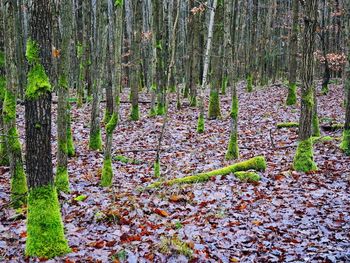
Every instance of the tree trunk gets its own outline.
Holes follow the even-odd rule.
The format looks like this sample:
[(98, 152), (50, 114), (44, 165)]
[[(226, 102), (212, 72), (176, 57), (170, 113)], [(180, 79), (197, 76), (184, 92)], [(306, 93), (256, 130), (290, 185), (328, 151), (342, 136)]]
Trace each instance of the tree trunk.
[(292, 0), (293, 5), (292, 8), (292, 15), (293, 19), (292, 24), (292, 29), (290, 38), (289, 59), (289, 86), (287, 99), (286, 104), (289, 105), (295, 105), (297, 101), (297, 93), (296, 95), (297, 87), (296, 83), (297, 71), (297, 67), (298, 45), (298, 39), (299, 17), (299, 0)]
[[(112, 185), (113, 176), (112, 159), (112, 151), (113, 133), (117, 125), (119, 116), (119, 95), (121, 79), (121, 42), (122, 44), (123, 7), (122, 2), (117, 2), (115, 8), (112, 0), (108, 0), (108, 9), (109, 31), (109, 52), (112, 56), (109, 65), (109, 71), (111, 78), (112, 85), (108, 85), (106, 95), (106, 98), (111, 106), (110, 112), (110, 116), (106, 125), (106, 138), (103, 167), (102, 171), (101, 186), (108, 187)], [(108, 93), (111, 96), (107, 96)]]
[(30, 27), (30, 38), (27, 44), (27, 50), (26, 54), (30, 67), (28, 74), (28, 85), (26, 90), (25, 107), (26, 139), (26, 161), (28, 188), (29, 188), (27, 226), (26, 255), (30, 256), (50, 258), (68, 253), (70, 250), (65, 238), (56, 189), (53, 185), (52, 160), (51, 147), (51, 94), (52, 88), (47, 74), (50, 70), (52, 62), (51, 55), (52, 41), (51, 43), (52, 32), (51, 28), (52, 22), (52, 9), (54, 5), (52, 1), (34, 1), (31, 6)]
[(5, 132), (9, 137), (6, 137), (11, 176), (11, 201), (14, 207), (17, 208), (26, 203), (26, 199), (27, 189), (25, 173), (24, 173), (21, 149), (21, 145), (18, 137), (18, 133), (16, 125), (16, 110), (18, 89), (17, 72), (15, 61), (16, 34), (17, 36), (16, 27), (16, 21), (15, 7), (12, 2), (8, 2), (3, 10), (5, 11), (4, 21), (8, 22), (3, 26), (6, 31), (5, 46), (5, 61), (6, 81), (6, 85), (3, 109), (3, 117)]
[(68, 99), (69, 91), (68, 81), (69, 79), (70, 40), (72, 32), (72, 8), (70, 0), (64, 0), (61, 4), (61, 12), (60, 16), (62, 24), (60, 29), (57, 33), (62, 32), (59, 45), (60, 46), (61, 54), (59, 59), (58, 72), (58, 92), (57, 137), (58, 148), (57, 151), (57, 167), (55, 183), (57, 190), (65, 192), (69, 192), (69, 179), (67, 166), (68, 160), (68, 146), (67, 144), (68, 140), (67, 135), (69, 115)]
[(315, 40), (317, 23), (318, 13), (318, 0), (309, 0), (303, 4), (304, 12), (304, 31), (302, 43), (303, 50), (302, 57), (302, 66), (301, 71), (302, 85), (301, 114), (299, 124), (299, 144), (294, 159), (294, 169), (298, 171), (308, 172), (317, 169), (313, 159), (313, 147), (311, 138), (312, 134), (312, 123), (314, 104), (314, 88), (313, 84), (314, 72), (314, 62)]
[(210, 11), (210, 16), (208, 29), (208, 33), (207, 44), (204, 58), (203, 69), (202, 86), (200, 90), (200, 97), (199, 95), (200, 103), (199, 108), (200, 110), (197, 127), (197, 132), (199, 133), (203, 133), (204, 131), (204, 107), (205, 109), (204, 100), (204, 93), (207, 86), (207, 78), (209, 66), (210, 57), (212, 41), (215, 12), (217, 5), (217, 0), (213, 0), (213, 5)]

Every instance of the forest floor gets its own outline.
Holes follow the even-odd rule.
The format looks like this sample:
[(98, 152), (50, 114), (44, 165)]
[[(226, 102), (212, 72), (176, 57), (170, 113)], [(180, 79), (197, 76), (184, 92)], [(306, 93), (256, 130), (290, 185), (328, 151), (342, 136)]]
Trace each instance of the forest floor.
[[(322, 134), (332, 136), (332, 140), (318, 141), (315, 145), (315, 159), (319, 170), (311, 175), (290, 171), (297, 139), (297, 128), (277, 130), (275, 125), (280, 122), (298, 121), (299, 107), (288, 107), (284, 105), (287, 89), (282, 87), (259, 88), (248, 95), (241, 84), (239, 88), (240, 111), (239, 128), (240, 161), (259, 155), (264, 155), (269, 163), (266, 172), (261, 173), (262, 179), (260, 183), (254, 184), (241, 182), (233, 176), (220, 176), (206, 183), (176, 186), (141, 192), (136, 189), (158, 180), (152, 176), (155, 151), (147, 151), (120, 153), (120, 151), (154, 149), (157, 143), (162, 124), (162, 117), (148, 118), (149, 104), (141, 104), (142, 118), (137, 122), (128, 121), (129, 104), (121, 104), (122, 120), (115, 132), (113, 149), (115, 156), (122, 155), (137, 160), (132, 163), (125, 163), (114, 159), (114, 185), (110, 190), (98, 186), (104, 154), (88, 151), (90, 106), (72, 110), (73, 130), (77, 153), (69, 162), (71, 193), (60, 195), (63, 219), (69, 244), (73, 252), (56, 260), (60, 262), (222, 262), (350, 262), (350, 158), (344, 156), (338, 147), (342, 131), (324, 132)], [(221, 106), (223, 119), (219, 120), (207, 120), (205, 134), (196, 134), (197, 110), (187, 106), (178, 112), (171, 105), (169, 126), (166, 131), (163, 146), (165, 150), (161, 156), (162, 177), (173, 178), (222, 167), (234, 163), (223, 160), (228, 143), (230, 99), (228, 95), (223, 97)], [(0, 171), (0, 207), (6, 207), (0, 210), (0, 261), (17, 262), (25, 261), (24, 252), (26, 233), (25, 216), (16, 216), (15, 211), (7, 207), (9, 200), (9, 169), (2, 167)], [(343, 122), (343, 92), (341, 86), (331, 85), (328, 96), (319, 96), (319, 113), (321, 122)], [(24, 125), (24, 108), (20, 107), (18, 113), (18, 125), (23, 143)], [(53, 152), (56, 153), (55, 124), (53, 130)], [(78, 202), (75, 198), (84, 194), (86, 199)], [(271, 136), (276, 147), (272, 147)]]

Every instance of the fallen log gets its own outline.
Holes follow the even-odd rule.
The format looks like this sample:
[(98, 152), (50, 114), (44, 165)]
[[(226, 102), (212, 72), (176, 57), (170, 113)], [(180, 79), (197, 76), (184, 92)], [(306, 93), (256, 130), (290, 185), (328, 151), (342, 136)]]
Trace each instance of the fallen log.
[(262, 156), (258, 156), (245, 161), (241, 162), (222, 168), (208, 172), (196, 174), (196, 175), (187, 176), (182, 178), (178, 178), (165, 181), (160, 181), (150, 184), (147, 189), (157, 188), (163, 186), (171, 186), (177, 184), (188, 184), (208, 181), (210, 178), (221, 175), (227, 175), (231, 173), (236, 173), (236, 172), (252, 170), (261, 171), (265, 171), (266, 167), (266, 159)]

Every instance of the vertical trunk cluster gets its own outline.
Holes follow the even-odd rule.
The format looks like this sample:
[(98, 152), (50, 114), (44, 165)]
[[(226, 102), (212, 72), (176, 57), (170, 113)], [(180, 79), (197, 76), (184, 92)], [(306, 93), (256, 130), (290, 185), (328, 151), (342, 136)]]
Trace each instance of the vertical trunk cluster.
[[(227, 64), (228, 68), (228, 82), (231, 86), (232, 103), (230, 117), (231, 117), (230, 124), (230, 135), (228, 147), (225, 157), (228, 160), (236, 159), (239, 157), (238, 134), (238, 120), (239, 104), (236, 85), (235, 80), (236, 75), (234, 66), (236, 62), (235, 59), (235, 53), (234, 48), (236, 40), (236, 23), (238, 11), (238, 0), (225, 0), (225, 12), (224, 23), (225, 45), (225, 54), (228, 58)], [(232, 7), (233, 5), (233, 19), (232, 17), (233, 23), (231, 21)]]
[(17, 70), (15, 63), (16, 31), (16, 25), (15, 20), (16, 16), (14, 3), (9, 2), (3, 7), (4, 15), (4, 21), (6, 21), (6, 26), (4, 23), (3, 27), (6, 33), (5, 42), (5, 52), (4, 54), (5, 62), (6, 82), (4, 91), (4, 97), (2, 114), (4, 129), (6, 135), (6, 146), (9, 159), (11, 178), (11, 199), (13, 206), (17, 208), (26, 202), (27, 187), (25, 173), (24, 173), (21, 149), (21, 145), (18, 137), (18, 133), (16, 125), (16, 110), (18, 89)]
[(292, 28), (289, 46), (290, 44), (289, 51), (289, 85), (287, 98), (286, 103), (288, 105), (295, 105), (297, 101), (297, 93), (296, 95), (297, 87), (296, 83), (297, 73), (297, 66), (298, 44), (298, 38), (299, 16), (299, 0), (292, 0)]
[(57, 91), (58, 95), (57, 136), (58, 145), (57, 156), (57, 169), (55, 181), (55, 184), (58, 191), (69, 192), (69, 186), (68, 171), (67, 167), (69, 151), (68, 148), (68, 142), (72, 136), (68, 137), (70, 128), (68, 123), (70, 119), (68, 94), (69, 94), (69, 61), (70, 40), (72, 32), (72, 8), (70, 0), (63, 0), (61, 4), (61, 10), (60, 17), (62, 24), (60, 30), (56, 33), (62, 32), (59, 45), (60, 45), (61, 54), (58, 63), (58, 84)]
[(29, 68), (25, 98), (26, 154), (26, 166), (28, 186), (29, 191), (28, 200), (27, 234), (26, 247), (26, 255), (30, 256), (50, 258), (67, 253), (70, 251), (64, 235), (64, 231), (60, 213), (60, 206), (58, 200), (56, 188), (54, 186), (52, 168), (51, 139), (51, 95), (52, 87), (48, 75), (52, 62), (51, 56), (52, 42), (52, 32), (51, 28), (52, 22), (52, 10), (54, 3), (50, 1), (34, 1), (31, 6), (30, 27), (30, 37), (27, 43), (26, 57), (29, 64)]
[(121, 78), (121, 52), (123, 17), (123, 1), (119, 0), (114, 3), (112, 0), (108, 0), (108, 18), (109, 50), (109, 54), (111, 54), (111, 58), (108, 69), (111, 79), (112, 85), (107, 85), (106, 98), (110, 107), (109, 111), (110, 113), (106, 126), (106, 138), (103, 167), (102, 171), (101, 186), (108, 187), (112, 185), (113, 176), (112, 159), (112, 152), (113, 133), (118, 123), (119, 111), (119, 97)]
[(299, 142), (295, 156), (293, 165), (295, 170), (305, 172), (312, 171), (317, 169), (313, 156), (313, 146), (311, 137), (312, 135), (312, 123), (314, 107), (314, 86), (313, 82), (314, 74), (314, 61), (315, 41), (318, 13), (318, 0), (310, 0), (303, 3), (304, 12), (303, 16), (304, 22), (304, 30), (302, 44), (303, 49), (302, 56), (302, 64), (301, 71), (302, 85), (301, 114), (299, 124)]

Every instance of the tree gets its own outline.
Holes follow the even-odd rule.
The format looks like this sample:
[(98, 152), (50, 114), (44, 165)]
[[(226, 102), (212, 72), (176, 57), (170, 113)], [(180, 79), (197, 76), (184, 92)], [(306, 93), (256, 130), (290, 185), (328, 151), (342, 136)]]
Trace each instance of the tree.
[(289, 65), (289, 86), (287, 99), (286, 104), (288, 105), (292, 105), (296, 104), (297, 100), (297, 96), (296, 92), (297, 88), (296, 80), (297, 74), (297, 63), (298, 49), (298, 45), (299, 11), (299, 0), (292, 0), (292, 15), (293, 19), (292, 24), (292, 29), (290, 38)]
[(345, 76), (345, 80), (344, 87), (346, 99), (345, 122), (342, 141), (341, 145), (341, 149), (345, 152), (345, 154), (350, 156), (350, 21), (350, 3), (348, 3), (346, 7), (347, 9), (347, 16), (348, 18), (346, 28), (347, 26), (347, 52), (348, 56), (347, 57), (347, 62)]
[[(225, 20), (224, 24), (225, 42), (225, 53), (228, 59), (227, 63), (225, 63), (228, 67), (228, 82), (231, 86), (231, 97), (232, 103), (230, 117), (230, 134), (228, 148), (225, 157), (227, 160), (236, 159), (239, 157), (238, 134), (238, 118), (239, 104), (236, 85), (235, 80), (235, 75), (236, 75), (234, 66), (236, 62), (234, 48), (236, 40), (236, 23), (238, 11), (238, 0), (225, 0)], [(232, 6), (234, 11), (232, 20), (231, 22)]]
[(70, 251), (64, 235), (64, 231), (60, 213), (60, 207), (54, 182), (52, 167), (51, 140), (51, 97), (52, 87), (48, 75), (52, 62), (51, 54), (52, 42), (51, 38), (52, 34), (52, 9), (54, 5), (51, 0), (46, 1), (41, 0), (32, 2), (30, 21), (30, 38), (27, 43), (26, 57), (29, 64), (28, 81), (25, 96), (26, 153), (26, 167), (28, 187), (29, 192), (28, 197), (27, 235), (26, 246), (26, 256), (32, 256), (50, 258), (67, 253)]
[(24, 173), (21, 149), (21, 145), (18, 137), (18, 133), (16, 125), (16, 118), (17, 96), (18, 92), (17, 71), (15, 63), (15, 48), (16, 46), (15, 41), (16, 37), (15, 10), (14, 2), (8, 2), (5, 7), (4, 11), (5, 11), (4, 21), (6, 21), (6, 27), (4, 23), (4, 28), (6, 28), (5, 51), (6, 86), (2, 112), (3, 114), (3, 122), (6, 135), (6, 142), (9, 159), (11, 175), (11, 201), (16, 209), (26, 202), (26, 198), (27, 190), (25, 173)]
[(211, 49), (212, 45), (213, 30), (214, 24), (215, 12), (217, 5), (217, 0), (213, 0), (213, 4), (210, 10), (210, 16), (209, 20), (208, 33), (206, 49), (205, 53), (204, 58), (202, 81), (202, 86), (200, 90), (200, 94), (199, 99), (200, 99), (199, 110), (200, 110), (197, 127), (197, 132), (199, 133), (203, 133), (204, 131), (204, 127), (205, 123), (204, 118), (204, 92), (207, 86), (207, 79), (209, 66)]
[(108, 0), (109, 37), (109, 52), (112, 57), (109, 64), (109, 73), (111, 76), (112, 85), (108, 85), (106, 92), (106, 98), (110, 107), (108, 110), (109, 115), (107, 120), (106, 129), (106, 138), (103, 167), (102, 172), (101, 185), (107, 187), (112, 185), (113, 172), (112, 165), (112, 149), (113, 133), (117, 125), (119, 116), (119, 96), (121, 80), (121, 45), (122, 41), (123, 11), (123, 1), (117, 1), (114, 6), (112, 0)]
[[(4, 43), (5, 39), (4, 34), (4, 10), (3, 2), (1, 2), (0, 5), (0, 133), (3, 133), (5, 129), (4, 127), (3, 118), (3, 104), (5, 96), (6, 91), (5, 62), (5, 56)], [(7, 147), (5, 141), (5, 137), (3, 136), (1, 137), (0, 138), (0, 165), (7, 165), (9, 164)]]
[(69, 102), (68, 98), (69, 88), (69, 59), (70, 41), (72, 33), (72, 9), (70, 0), (62, 0), (60, 8), (61, 12), (60, 15), (62, 23), (62, 27), (57, 34), (62, 31), (60, 38), (60, 53), (58, 69), (58, 86), (57, 88), (58, 92), (57, 137), (58, 146), (57, 155), (57, 169), (55, 183), (57, 190), (65, 192), (69, 192), (69, 184), (67, 164), (68, 160), (68, 134), (67, 130), (70, 129), (68, 123), (70, 119), (69, 116)]
[(299, 124), (299, 142), (295, 156), (293, 165), (295, 170), (305, 172), (312, 171), (317, 169), (313, 159), (313, 145), (311, 137), (312, 135), (312, 122), (314, 106), (314, 86), (313, 82), (314, 74), (314, 61), (315, 41), (318, 13), (318, 0), (310, 0), (301, 2), (304, 9), (304, 30), (302, 44), (303, 49), (302, 52), (302, 65), (301, 70), (302, 86), (301, 109), (301, 114)]

